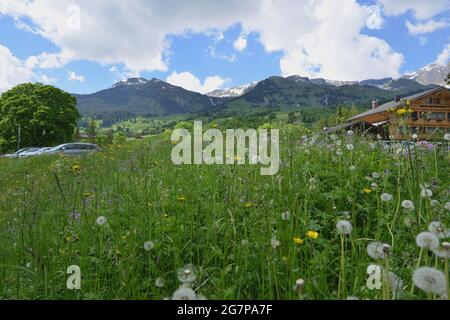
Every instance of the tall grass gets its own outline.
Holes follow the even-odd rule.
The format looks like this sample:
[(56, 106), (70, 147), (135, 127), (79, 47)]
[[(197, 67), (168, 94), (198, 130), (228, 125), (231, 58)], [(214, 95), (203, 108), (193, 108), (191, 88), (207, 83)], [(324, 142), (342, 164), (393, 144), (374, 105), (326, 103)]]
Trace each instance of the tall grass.
[[(158, 137), (106, 148), (100, 153), (79, 158), (56, 156), (16, 160), (0, 159), (0, 299), (162, 299), (170, 296), (180, 286), (176, 271), (187, 264), (195, 265), (197, 278), (193, 286), (196, 292), (210, 299), (299, 299), (295, 286), (297, 279), (304, 278), (303, 299), (337, 299), (339, 286), (339, 298), (381, 299), (386, 296), (384, 289), (370, 291), (366, 286), (368, 264), (375, 263), (366, 253), (369, 242), (378, 241), (391, 245), (388, 268), (405, 281), (401, 298), (424, 299), (429, 296), (416, 288), (412, 290), (411, 275), (415, 268), (420, 251), (414, 240), (418, 231), (425, 231), (430, 222), (439, 221), (449, 228), (449, 211), (443, 207), (449, 200), (449, 163), (447, 146), (434, 147), (386, 148), (380, 143), (354, 135), (302, 137), (302, 132), (286, 127), (281, 134), (281, 168), (277, 176), (260, 176), (258, 166), (200, 165), (176, 166), (171, 163), (170, 156), (172, 146), (166, 138)], [(81, 268), (82, 290), (68, 290), (66, 268), (76, 264)], [(422, 252), (421, 265), (444, 270), (444, 261), (430, 252)], [(336, 222), (343, 219), (353, 222), (353, 233), (344, 240), (336, 229)], [(416, 210), (404, 210), (400, 204), (405, 198), (413, 201)], [(432, 198), (421, 198), (420, 193), (425, 184), (433, 193)], [(392, 201), (385, 202), (379, 199), (382, 192), (393, 195)], [(153, 241), (155, 246), (150, 252), (143, 248), (146, 241)], [(306, 234), (309, 230), (320, 233), (317, 239), (309, 238)], [(99, 216), (104, 216), (108, 222), (102, 226), (95, 222)], [(154, 284), (157, 278), (162, 278), (164, 286)], [(271, 239), (279, 240), (279, 246), (272, 246)], [(289, 219), (283, 219), (282, 212), (289, 212)], [(348, 143), (354, 145), (354, 150), (347, 150)], [(431, 205), (431, 199), (438, 200), (439, 204)]]

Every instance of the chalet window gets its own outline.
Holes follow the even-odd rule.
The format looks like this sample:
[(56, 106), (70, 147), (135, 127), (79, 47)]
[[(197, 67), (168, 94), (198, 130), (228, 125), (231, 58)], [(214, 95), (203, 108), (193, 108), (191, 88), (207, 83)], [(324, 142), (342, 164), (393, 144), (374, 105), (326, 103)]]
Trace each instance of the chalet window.
[(429, 115), (428, 119), (431, 120), (445, 120), (445, 113), (443, 112), (431, 112)]
[(440, 98), (429, 98), (428, 100), (428, 104), (440, 104)]
[(418, 120), (418, 112), (416, 111), (412, 113), (411, 116), (412, 120), (414, 121)]

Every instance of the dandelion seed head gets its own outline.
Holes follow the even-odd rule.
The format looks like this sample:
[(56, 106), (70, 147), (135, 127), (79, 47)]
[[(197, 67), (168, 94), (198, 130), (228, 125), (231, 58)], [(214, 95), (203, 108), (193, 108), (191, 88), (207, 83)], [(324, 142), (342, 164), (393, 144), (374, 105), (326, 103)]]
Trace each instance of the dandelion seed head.
[(403, 200), (401, 204), (404, 209), (409, 210), (414, 210), (414, 203), (410, 200)]
[(387, 202), (391, 201), (393, 198), (393, 196), (391, 194), (387, 193), (382, 193), (380, 197), (382, 201)]
[(442, 239), (446, 238), (446, 233), (443, 226), (440, 222), (436, 221), (434, 221), (429, 224), (428, 229), (429, 232), (435, 235), (439, 238)]
[(380, 242), (371, 242), (367, 247), (367, 252), (370, 257), (374, 259), (383, 259), (387, 256), (386, 255), (384, 247), (384, 244)]
[(164, 282), (162, 278), (160, 277), (159, 277), (155, 279), (155, 286), (159, 288), (163, 288), (164, 286)]
[(144, 243), (144, 246), (143, 246), (146, 251), (152, 251), (150, 250), (154, 249), (155, 245), (154, 242), (150, 241), (148, 241)]
[(439, 240), (436, 235), (430, 232), (423, 232), (419, 234), (418, 234), (416, 238), (416, 243), (419, 247), (423, 249), (434, 250), (438, 248), (439, 246)]
[(445, 209), (450, 211), (450, 202), (447, 202), (444, 206)]
[(353, 165), (352, 164), (349, 168), (350, 171), (355, 171), (356, 169), (357, 168)]
[(354, 150), (354, 145), (352, 144), (347, 144), (346, 146), (347, 150), (351, 151)]
[(378, 172), (374, 172), (373, 171), (372, 176), (374, 179), (377, 179), (381, 176), (380, 175)]
[(414, 271), (413, 276), (413, 281), (416, 287), (420, 288), (422, 290), (427, 293), (433, 293), (439, 295), (445, 294), (446, 288), (446, 282), (444, 273), (436, 269), (429, 267), (421, 267)]
[(446, 133), (445, 135), (444, 133), (444, 138), (446, 141), (450, 141), (450, 133)]
[(435, 199), (434, 199), (430, 201), (430, 205), (433, 207), (435, 207), (439, 205), (439, 201)]
[(99, 225), (105, 225), (107, 221), (106, 217), (102, 216), (100, 216), (96, 219), (96, 223)]
[(355, 133), (351, 130), (348, 130), (347, 133), (348, 136), (351, 136)]
[(336, 227), (340, 233), (341, 233), (346, 235), (351, 234), (353, 228), (351, 223), (349, 221), (343, 220), (341, 220), (337, 222)]
[(423, 188), (420, 193), (421, 197), (424, 198), (428, 198), (432, 197), (433, 193), (430, 189), (424, 188)]
[(280, 241), (278, 241), (275, 237), (271, 239), (271, 245), (273, 249), (275, 249), (280, 245)]
[(193, 265), (189, 264), (179, 269), (178, 269), (177, 273), (179, 281), (184, 284), (189, 284), (195, 282), (196, 278), (196, 275), (195, 268)]
[(172, 297), (172, 300), (196, 300), (197, 297), (195, 291), (194, 291), (190, 288), (182, 287), (177, 290), (174, 293)]

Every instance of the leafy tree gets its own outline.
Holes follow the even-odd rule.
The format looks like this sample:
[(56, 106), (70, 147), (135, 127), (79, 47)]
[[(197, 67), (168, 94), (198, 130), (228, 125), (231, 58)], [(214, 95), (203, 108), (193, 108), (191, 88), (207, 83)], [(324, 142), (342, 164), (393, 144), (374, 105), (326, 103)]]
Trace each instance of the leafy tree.
[[(76, 98), (65, 92), (55, 87), (37, 83), (37, 84), (26, 83), (19, 85), (12, 89), (4, 93), (0, 97), (0, 151), (14, 150), (20, 141), (19, 147), (38, 146), (49, 146), (70, 141), (73, 137), (77, 122), (80, 115), (76, 108)], [(20, 140), (19, 137), (19, 127), (20, 129)]]
[(450, 85), (450, 73), (449, 73), (446, 78), (445, 80), (447, 85)]

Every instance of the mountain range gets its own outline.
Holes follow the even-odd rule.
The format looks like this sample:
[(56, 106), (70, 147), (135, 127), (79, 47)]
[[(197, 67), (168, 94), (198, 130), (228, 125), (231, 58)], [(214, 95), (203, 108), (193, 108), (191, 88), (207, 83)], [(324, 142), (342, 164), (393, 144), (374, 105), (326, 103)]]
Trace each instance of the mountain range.
[(356, 82), (335, 81), (324, 79), (310, 79), (306, 77), (296, 76), (285, 77), (273, 76), (261, 81), (238, 87), (222, 90), (218, 90), (205, 94), (190, 91), (155, 78), (149, 80), (142, 78), (134, 78), (115, 83), (112, 87), (92, 94), (82, 95), (76, 95), (78, 110), (85, 115), (92, 115), (99, 118), (108, 117), (114, 114), (125, 117), (141, 115), (146, 116), (154, 116), (184, 114), (195, 114), (201, 112), (210, 112), (229, 108), (250, 112), (254, 110), (275, 108), (288, 111), (306, 107), (331, 107), (341, 105), (355, 105), (361, 107), (369, 107), (372, 100), (376, 99), (381, 103), (391, 100), (396, 96), (404, 96), (427, 90), (444, 84), (444, 79), (450, 68), (450, 63), (446, 66), (442, 66), (433, 64), (398, 79), (387, 78), (383, 79), (372, 79)]

